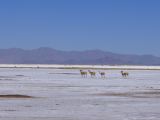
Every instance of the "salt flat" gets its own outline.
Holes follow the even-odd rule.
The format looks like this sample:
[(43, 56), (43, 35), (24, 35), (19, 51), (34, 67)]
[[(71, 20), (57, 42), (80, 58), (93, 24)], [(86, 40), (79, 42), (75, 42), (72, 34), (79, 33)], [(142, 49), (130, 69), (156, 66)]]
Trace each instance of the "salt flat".
[(84, 69), (82, 68), (87, 69), (93, 69), (91, 68), (96, 69), (123, 69), (138, 70), (160, 70), (160, 66), (146, 66), (142, 65), (144, 66), (130, 65), (70, 65), (54, 64), (0, 64), (0, 68), (52, 68), (67, 69)]
[(130, 76), (126, 78), (123, 78), (120, 73), (120, 70), (104, 70), (106, 73), (106, 78), (102, 80), (98, 74), (96, 78), (92, 78), (89, 76), (86, 78), (82, 78), (79, 73), (79, 69), (64, 69), (38, 68), (0, 68), (0, 95), (25, 95), (31, 97), (8, 97), (6, 96), (0, 97), (0, 120), (159, 120), (160, 118), (160, 70), (128, 70)]

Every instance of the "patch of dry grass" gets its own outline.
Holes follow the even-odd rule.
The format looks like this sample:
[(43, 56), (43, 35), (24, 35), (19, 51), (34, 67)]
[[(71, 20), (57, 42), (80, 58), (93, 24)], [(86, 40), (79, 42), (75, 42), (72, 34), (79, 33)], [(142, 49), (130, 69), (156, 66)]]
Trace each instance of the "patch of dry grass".
[(125, 93), (117, 92), (113, 92), (99, 93), (94, 95), (103, 96), (111, 96), (115, 97), (113, 96), (118, 97), (127, 97), (142, 98), (160, 98), (160, 91), (147, 91), (143, 92), (123, 92)]
[(14, 94), (8, 94), (6, 95), (0, 95), (0, 98), (34, 98), (34, 97), (26, 95)]

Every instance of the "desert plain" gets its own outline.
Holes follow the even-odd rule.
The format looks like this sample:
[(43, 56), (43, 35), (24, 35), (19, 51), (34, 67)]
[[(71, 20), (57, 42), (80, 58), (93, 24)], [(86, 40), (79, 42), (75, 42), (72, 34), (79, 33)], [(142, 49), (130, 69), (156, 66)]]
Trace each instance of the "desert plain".
[[(0, 120), (160, 120), (160, 70), (148, 70), (144, 69), (126, 70), (130, 73), (128, 77), (123, 77), (120, 73), (120, 69), (92, 69), (97, 73), (95, 78), (91, 78), (89, 74), (86, 78), (85, 78), (80, 75), (79, 69), (73, 69), (41, 68), (37, 67), (27, 68), (8, 67), (4, 68), (0, 68)], [(105, 78), (101, 78), (97, 71), (104, 71), (106, 74)]]

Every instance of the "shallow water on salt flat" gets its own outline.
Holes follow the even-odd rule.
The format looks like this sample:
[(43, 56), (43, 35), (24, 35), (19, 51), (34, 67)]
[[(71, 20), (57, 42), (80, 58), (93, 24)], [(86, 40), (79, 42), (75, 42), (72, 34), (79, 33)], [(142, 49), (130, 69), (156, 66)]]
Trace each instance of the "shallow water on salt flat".
[(159, 120), (160, 118), (160, 71), (156, 70), (129, 70), (129, 77), (125, 78), (121, 77), (120, 70), (105, 70), (106, 74), (106, 78), (102, 80), (98, 74), (96, 78), (92, 78), (89, 76), (86, 78), (82, 78), (79, 73), (79, 70), (73, 69), (47, 69), (25, 68), (0, 68), (0, 95), (18, 94), (23, 95), (33, 96), (35, 98), (0, 98), (0, 120), (66, 120), (107, 120), (105, 119), (114, 120)]

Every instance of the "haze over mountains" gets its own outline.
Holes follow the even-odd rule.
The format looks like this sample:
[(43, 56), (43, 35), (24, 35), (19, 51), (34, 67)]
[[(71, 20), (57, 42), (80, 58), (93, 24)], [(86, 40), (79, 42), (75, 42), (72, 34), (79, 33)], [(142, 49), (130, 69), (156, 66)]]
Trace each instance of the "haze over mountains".
[(0, 49), (0, 64), (86, 64), (91, 65), (89, 64), (110, 65), (160, 65), (160, 57), (158, 57), (151, 55), (130, 55), (118, 54), (110, 52), (107, 52), (99, 50), (95, 50), (79, 51), (62, 51), (50, 48), (43, 47), (41, 48), (29, 50), (26, 50), (18, 48), (4, 49)]

